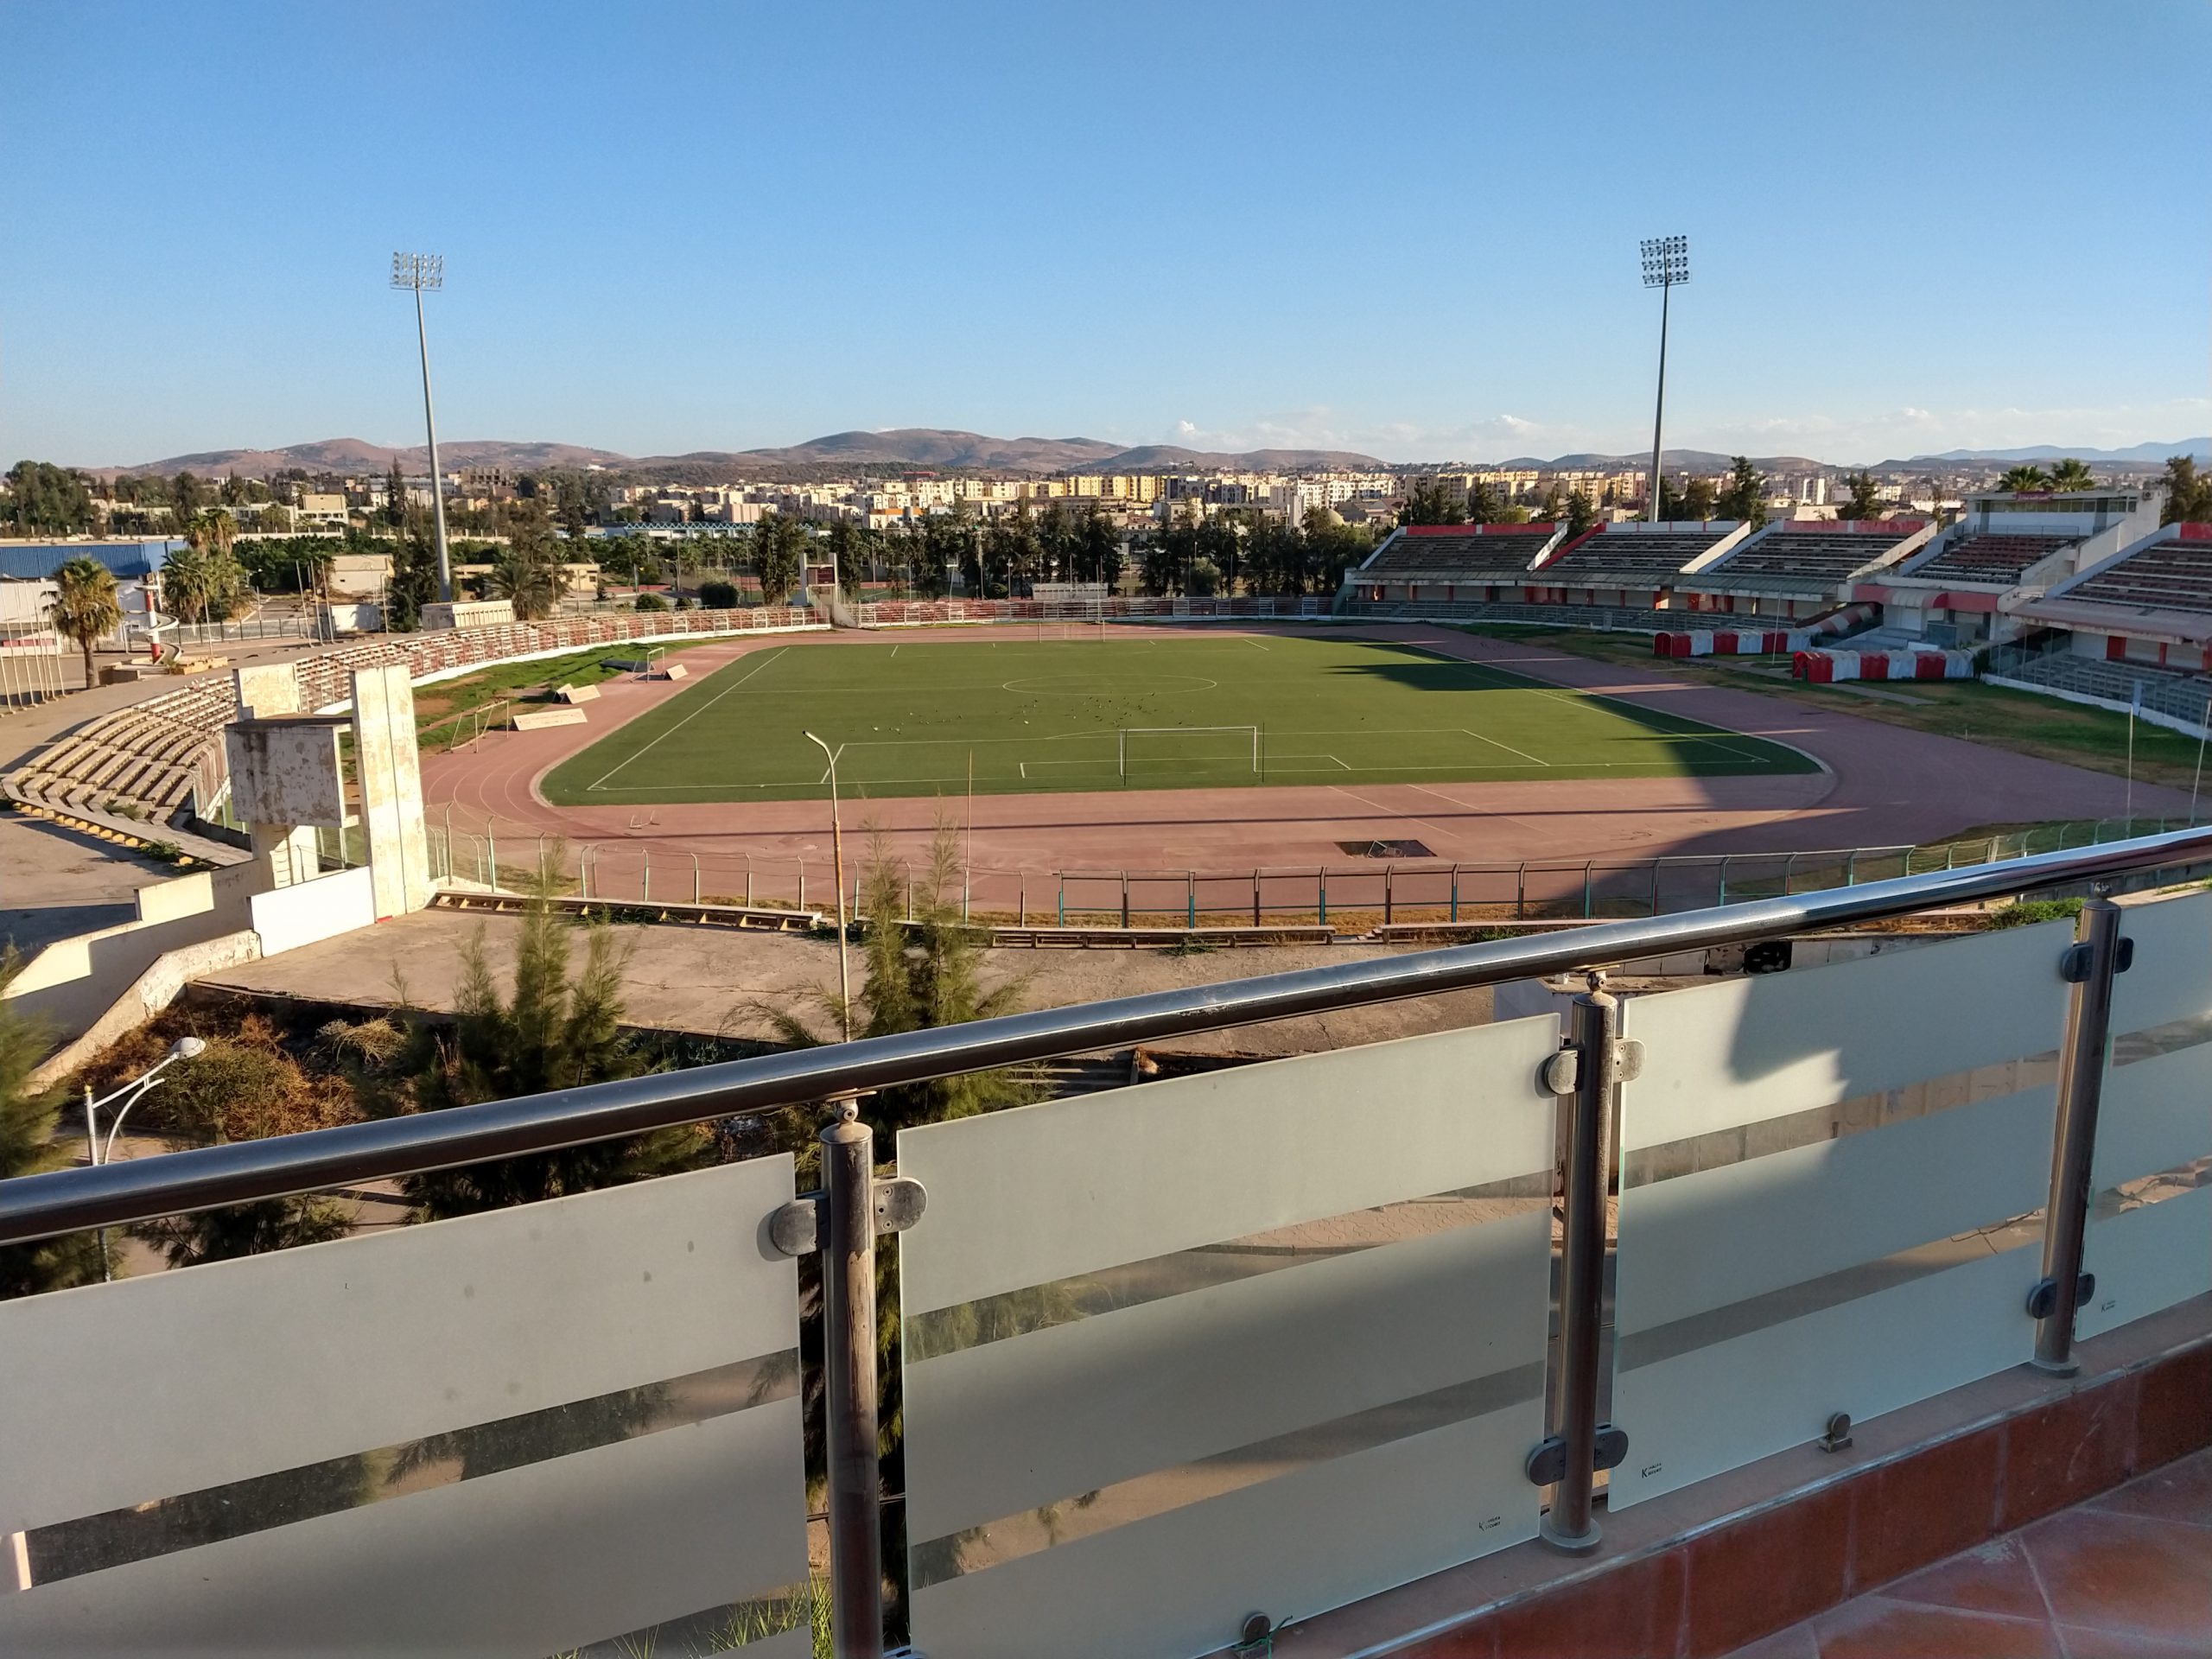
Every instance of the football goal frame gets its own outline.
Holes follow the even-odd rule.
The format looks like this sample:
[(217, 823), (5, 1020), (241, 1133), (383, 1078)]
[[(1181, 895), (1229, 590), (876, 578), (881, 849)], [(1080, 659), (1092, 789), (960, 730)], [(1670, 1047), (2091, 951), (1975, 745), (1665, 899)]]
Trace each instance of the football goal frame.
[(1078, 637), (1069, 633), (1065, 625), (1072, 623), (1096, 628), (1097, 637), (1103, 639), (1107, 614), (1107, 585), (1102, 582), (1035, 583), (1031, 595), (1039, 602), (1039, 639), (1046, 639), (1048, 624), (1062, 624), (1061, 638)]
[(1130, 738), (1154, 735), (1249, 734), (1249, 770), (1255, 778), (1263, 776), (1262, 728), (1255, 725), (1163, 726), (1117, 728), (1117, 776), (1124, 785), (1128, 782)]

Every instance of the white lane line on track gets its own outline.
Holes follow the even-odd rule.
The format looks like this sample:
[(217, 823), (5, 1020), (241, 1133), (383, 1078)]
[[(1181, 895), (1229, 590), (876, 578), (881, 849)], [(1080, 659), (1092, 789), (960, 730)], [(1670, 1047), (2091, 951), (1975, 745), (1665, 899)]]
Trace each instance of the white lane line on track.
[(593, 791), (601, 790), (609, 779), (662, 741), (702, 714), (706, 712), (771, 663), (787, 652), (791, 647), (782, 646), (765, 653), (761, 662), (747, 671), (713, 698), (632, 753), (588, 787)]

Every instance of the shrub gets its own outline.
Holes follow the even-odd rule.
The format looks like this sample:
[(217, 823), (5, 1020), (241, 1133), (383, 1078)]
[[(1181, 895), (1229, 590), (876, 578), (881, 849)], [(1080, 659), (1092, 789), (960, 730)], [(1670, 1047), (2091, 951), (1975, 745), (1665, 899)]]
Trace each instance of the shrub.
[(669, 609), (667, 602), (661, 595), (652, 594), (641, 594), (634, 601), (634, 609), (639, 612), (661, 612)]
[(2078, 916), (2085, 902), (2081, 898), (2063, 899), (2018, 900), (1990, 913), (1987, 925), (1992, 929), (2011, 928)]
[(700, 585), (698, 594), (701, 607), (711, 610), (731, 610), (737, 607), (739, 597), (737, 589), (733, 583), (722, 581), (708, 581)]

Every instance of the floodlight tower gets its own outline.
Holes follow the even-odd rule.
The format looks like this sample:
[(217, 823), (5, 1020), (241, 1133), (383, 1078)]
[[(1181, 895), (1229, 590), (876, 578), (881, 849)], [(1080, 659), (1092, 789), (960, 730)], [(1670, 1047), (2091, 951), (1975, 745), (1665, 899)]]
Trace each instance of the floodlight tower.
[(454, 594), (442, 502), (442, 491), (427, 349), (427, 336), (422, 296), (424, 290), (442, 288), (442, 256), (397, 252), (392, 255), (391, 287), (413, 291), (416, 307), (428, 435), (429, 463), (432, 489), (440, 601), (451, 602)]
[(1671, 287), (1689, 280), (1687, 237), (1678, 236), (1643, 239), (1641, 245), (1643, 285), (1662, 289), (1662, 327), (1654, 443), (1646, 518), (1656, 523), (1661, 513), (1662, 446), (1668, 319)]

